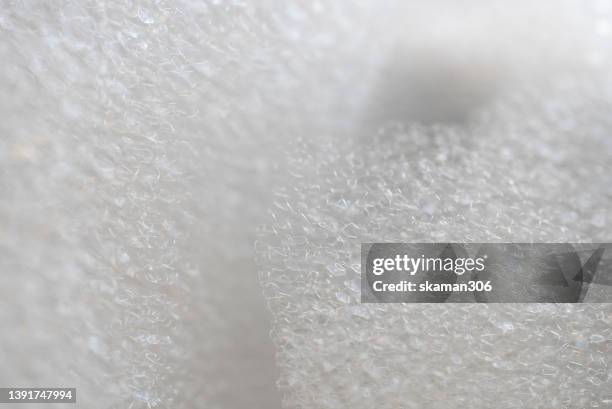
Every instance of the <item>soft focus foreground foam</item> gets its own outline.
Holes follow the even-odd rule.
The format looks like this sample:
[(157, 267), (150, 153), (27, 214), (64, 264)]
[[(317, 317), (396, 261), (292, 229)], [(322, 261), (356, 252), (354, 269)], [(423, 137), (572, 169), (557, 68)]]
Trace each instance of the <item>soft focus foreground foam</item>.
[(260, 294), (252, 254), (254, 229), (264, 214), (269, 190), (285, 159), (275, 153), (286, 139), (311, 134), (337, 112), (351, 112), (355, 99), (345, 104), (332, 96), (356, 91), (365, 71), (351, 61), (364, 41), (353, 25), (364, 25), (374, 4), (339, 7), (327, 1), (309, 5), (262, 1), (50, 2), (7, 2), (0, 13), (2, 76), (0, 162), (0, 267), (4, 281), (0, 288), (1, 386), (77, 386), (79, 406), (90, 408), (273, 408), (279, 404), (274, 383), (277, 378), (268, 330), (268, 320)]
[[(608, 242), (612, 236), (609, 209), (612, 196), (611, 83), (602, 58), (594, 62), (578, 49), (568, 48), (574, 66), (557, 66), (558, 57), (536, 46), (530, 51), (539, 56), (550, 75), (518, 76), (494, 100), (474, 112), (470, 121), (457, 123), (419, 125), (412, 116), (393, 118), (375, 133), (363, 131), (359, 139), (302, 141), (288, 154), (292, 159), (292, 177), (276, 196), (269, 223), (263, 228), (257, 245), (263, 288), (274, 317), (273, 333), (281, 372), (280, 384), (286, 408), (565, 408), (608, 407), (612, 401), (612, 308), (607, 304), (555, 304), (455, 305), (360, 304), (360, 242)], [(596, 55), (608, 56), (609, 48), (584, 32), (574, 31), (573, 42), (588, 44)], [(583, 8), (576, 4), (570, 7), (578, 16)]]

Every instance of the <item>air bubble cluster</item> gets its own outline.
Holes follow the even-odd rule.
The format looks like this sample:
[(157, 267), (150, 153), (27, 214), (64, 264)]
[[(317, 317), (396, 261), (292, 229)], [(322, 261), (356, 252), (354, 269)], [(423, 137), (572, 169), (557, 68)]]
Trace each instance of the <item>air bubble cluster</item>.
[(300, 141), (287, 153), (292, 159), (292, 177), (276, 194), (269, 223), (262, 227), (257, 245), (263, 289), (274, 318), (273, 332), (281, 374), (280, 383), (286, 408), (550, 408), (606, 407), (612, 382), (612, 308), (607, 304), (361, 304), (359, 286), (362, 242), (607, 242), (612, 235), (609, 211), (612, 195), (612, 125), (608, 113), (612, 105), (612, 96), (607, 92), (611, 78), (605, 72), (587, 79), (570, 74), (506, 91), (466, 124), (421, 124), (416, 121), (384, 123), (374, 133), (341, 145), (327, 139)]
[(392, 123), (382, 126), (376, 134), (354, 141), (301, 141), (290, 154), (294, 165), (293, 178), (277, 193), (269, 223), (262, 227), (257, 245), (262, 285), (274, 318), (273, 336), (281, 369), (280, 383), (286, 408), (522, 408), (564, 408), (605, 407), (612, 384), (612, 308), (606, 304), (360, 304), (360, 251), (362, 242), (608, 242), (612, 234), (609, 211), (612, 197), (612, 124), (607, 113), (612, 105), (607, 77), (578, 81), (571, 78), (552, 79), (546, 87), (513, 90), (498, 99), (467, 125)]

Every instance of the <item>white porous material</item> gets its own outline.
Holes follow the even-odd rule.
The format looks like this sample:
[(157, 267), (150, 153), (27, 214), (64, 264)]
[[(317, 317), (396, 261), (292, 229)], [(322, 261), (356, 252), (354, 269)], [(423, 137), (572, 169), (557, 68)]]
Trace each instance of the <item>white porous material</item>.
[[(491, 112), (489, 118), (469, 128), (411, 126), (388, 129), (365, 146), (343, 149), (331, 144), (320, 148), (305, 144), (293, 156), (303, 168), (285, 190), (278, 194), (271, 211), (274, 222), (264, 228), (258, 245), (264, 290), (275, 319), (273, 329), (286, 408), (461, 408), (492, 408), (604, 407), (610, 398), (612, 358), (612, 308), (607, 304), (498, 304), (360, 304), (360, 242), (552, 242), (607, 241), (611, 235), (609, 209), (612, 193), (610, 179), (612, 151), (609, 135), (612, 125), (607, 118), (610, 100), (592, 105), (595, 94), (581, 94), (582, 84), (555, 97), (551, 94), (535, 103), (529, 92)], [(557, 108), (546, 105), (553, 99)]]
[[(267, 317), (255, 275), (252, 249), (257, 225), (263, 221), (275, 185), (288, 183), (303, 192), (287, 201), (294, 209), (310, 204), (301, 214), (279, 212), (272, 227), (291, 249), (264, 263), (284, 263), (265, 279), (266, 296), (290, 272), (332, 274), (341, 281), (329, 287), (304, 279), (271, 300), (283, 387), (288, 404), (327, 402), (332, 406), (364, 406), (387, 387), (398, 393), (373, 407), (427, 399), (432, 393), (410, 394), (392, 376), (368, 391), (363, 372), (337, 373), (338, 362), (358, 356), (360, 365), (388, 354), (379, 344), (327, 360), (326, 341), (357, 342), (350, 324), (376, 335), (368, 321), (376, 308), (361, 309), (343, 278), (354, 265), (343, 261), (367, 231), (373, 240), (427, 237), (465, 239), (543, 238), (606, 239), (609, 154), (606, 87), (598, 73), (588, 85), (574, 71), (606, 72), (607, 4), (583, 6), (577, 1), (530, 4), (481, 1), (455, 2), (335, 1), (41, 1), (7, 1), (0, 9), (0, 276), (0, 386), (77, 386), (79, 408), (274, 408), (279, 406)], [(568, 346), (554, 353), (578, 364), (554, 373), (557, 384), (570, 386), (555, 398), (561, 399), (573, 390), (566, 375), (584, 371), (585, 377), (571, 377), (571, 383), (604, 380), (601, 357), (610, 335), (598, 326), (610, 319), (603, 310), (538, 311)], [(574, 80), (560, 89), (558, 101), (542, 89), (495, 108), (493, 102), (516, 84), (548, 78), (552, 72)], [(530, 321), (512, 310), (500, 310), (503, 331), (519, 334)], [(393, 127), (376, 140), (379, 121), (426, 122), (426, 127)], [(312, 337), (312, 344), (298, 340), (315, 334), (309, 314), (316, 314), (316, 325), (326, 325), (331, 338)], [(435, 315), (431, 308), (409, 326), (421, 335)], [(415, 364), (413, 373), (435, 377), (436, 359)], [(301, 234), (284, 234), (288, 225), (314, 229), (307, 243)], [(285, 144), (304, 139), (304, 150), (286, 157)], [(491, 112), (473, 132), (470, 124), (480, 109)], [(487, 319), (465, 310), (465, 317), (478, 329)], [(534, 378), (533, 394), (545, 389), (544, 375)], [(416, 148), (430, 151), (421, 162), (412, 160)], [(317, 303), (293, 292), (315, 291)], [(503, 348), (491, 346), (486, 357), (495, 359)], [(323, 264), (312, 264), (314, 255), (324, 255)], [(384, 319), (409, 319), (394, 312)], [(467, 172), (465, 185), (452, 183)], [(466, 334), (470, 328), (458, 326), (456, 335)], [(513, 349), (523, 338), (509, 337)], [(398, 371), (402, 382), (415, 379)], [(498, 322), (490, 308), (482, 313)], [(592, 334), (583, 329), (591, 319)], [(392, 166), (380, 165), (383, 156)]]
[(345, 7), (330, 1), (307, 4), (270, 1), (7, 1), (0, 11), (0, 115), (0, 276), (0, 386), (77, 386), (80, 408), (274, 408), (280, 405), (275, 383), (277, 378), (266, 310), (257, 279), (252, 250), (256, 225), (263, 220), (276, 175), (285, 175), (284, 157), (276, 153), (286, 140), (308, 134), (328, 121), (354, 109), (356, 96), (347, 102), (333, 97), (357, 89), (366, 72), (350, 60), (358, 57), (364, 35), (354, 31), (373, 15), (374, 3)]
[[(610, 209), (612, 201), (612, 124), (609, 113), (612, 106), (611, 79), (605, 65), (611, 48), (587, 29), (608, 20), (595, 12), (584, 30), (543, 32), (536, 22), (555, 20), (561, 25), (574, 23), (588, 12), (577, 3), (564, 3), (560, 11), (532, 20), (532, 38), (544, 37), (539, 44), (516, 43), (507, 50), (542, 63), (540, 67), (511, 67), (512, 75), (504, 74), (501, 87), (463, 113), (456, 104), (445, 102), (447, 87), (423, 88), (422, 93), (433, 98), (440, 110), (432, 113), (396, 89), (414, 74), (385, 77), (371, 95), (382, 95), (380, 114), (388, 113), (383, 107), (404, 101), (412, 109), (368, 117), (369, 128), (358, 139), (301, 141), (288, 154), (293, 160), (292, 178), (277, 192), (269, 223), (263, 228), (257, 245), (263, 289), (274, 317), (273, 332), (281, 374), (280, 384), (286, 408), (552, 408), (603, 408), (612, 405), (612, 307), (608, 304), (360, 304), (360, 242), (608, 242), (612, 236)], [(571, 40), (565, 52), (547, 52), (546, 41), (555, 50), (559, 34)], [(455, 41), (448, 37), (446, 45), (452, 52)], [(429, 78), (424, 67), (415, 76)], [(585, 50), (602, 57), (590, 59)], [(561, 17), (572, 9), (575, 17)], [(409, 57), (391, 55), (391, 61)], [(443, 95), (437, 100), (433, 88)], [(560, 61), (571, 61), (571, 68)]]

